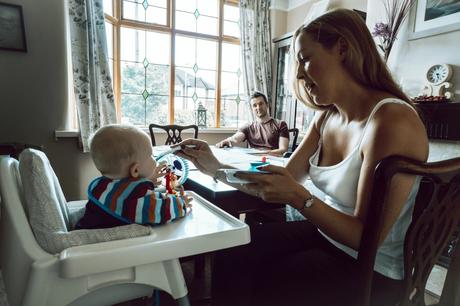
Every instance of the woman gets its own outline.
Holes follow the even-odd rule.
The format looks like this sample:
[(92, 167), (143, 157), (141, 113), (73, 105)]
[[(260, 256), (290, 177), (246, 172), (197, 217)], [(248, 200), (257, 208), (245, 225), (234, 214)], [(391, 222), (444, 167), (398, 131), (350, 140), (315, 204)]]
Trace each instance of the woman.
[[(252, 244), (219, 253), (215, 261), (213, 284), (213, 305), (354, 305), (354, 296), (359, 289), (353, 281), (356, 275), (356, 251), (359, 247), (366, 213), (370, 205), (369, 198), (375, 166), (384, 158), (391, 155), (400, 155), (423, 161), (428, 158), (428, 141), (423, 124), (407, 96), (397, 86), (380, 56), (365, 24), (359, 15), (350, 10), (340, 9), (328, 12), (298, 29), (294, 34), (291, 48), (295, 77), (293, 83), (295, 95), (300, 101), (319, 110), (300, 145), (291, 157), (285, 168), (269, 165), (262, 169), (274, 173), (270, 175), (240, 175), (254, 182), (236, 187), (242, 190), (259, 196), (268, 202), (286, 203), (299, 211), (308, 221), (258, 225), (251, 228)], [(372, 297), (372, 305), (392, 305), (399, 297), (401, 280), (403, 276), (403, 239), (409, 223), (419, 181), (411, 176), (396, 176), (391, 188), (383, 223), (383, 231), (376, 259)], [(181, 155), (193, 161), (200, 170), (213, 176), (217, 174), (217, 169), (226, 167), (215, 158), (206, 144), (196, 140), (185, 140), (183, 144), (198, 144), (196, 150), (185, 149)], [(325, 195), (322, 199), (315, 197), (302, 184), (308, 176)]]

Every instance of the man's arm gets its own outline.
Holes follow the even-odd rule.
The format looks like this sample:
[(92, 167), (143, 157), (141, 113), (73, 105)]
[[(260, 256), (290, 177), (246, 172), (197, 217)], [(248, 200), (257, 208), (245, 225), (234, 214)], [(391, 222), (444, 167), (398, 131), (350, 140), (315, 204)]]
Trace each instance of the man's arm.
[(267, 152), (268, 154), (273, 155), (281, 156), (282, 155), (286, 152), (288, 151), (289, 139), (290, 138), (283, 137), (279, 137), (279, 144), (278, 149), (271, 150)]
[(235, 144), (243, 142), (245, 139), (246, 138), (244, 133), (240, 131), (238, 131), (233, 135), (223, 140), (215, 145), (215, 146), (219, 148), (226, 147), (231, 147)]
[(273, 155), (281, 156), (286, 152), (288, 151), (289, 141), (289, 133), (288, 129), (287, 124), (284, 120), (280, 122), (279, 132), (278, 149), (274, 149), (267, 152), (268, 154)]

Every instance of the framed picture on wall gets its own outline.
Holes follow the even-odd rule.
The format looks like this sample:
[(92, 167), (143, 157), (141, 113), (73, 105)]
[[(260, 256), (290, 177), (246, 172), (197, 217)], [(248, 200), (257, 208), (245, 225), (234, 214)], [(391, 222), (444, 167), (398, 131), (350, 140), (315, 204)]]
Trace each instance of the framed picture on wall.
[(412, 29), (409, 34), (409, 39), (412, 40), (448, 32), (460, 30), (460, 0), (440, 0), (436, 1), (428, 0), (418, 0), (411, 12), (411, 18), (410, 22)]
[(6, 3), (0, 2), (0, 50), (6, 50), (27, 52), (24, 23), (22, 9), (21, 5), (17, 5)]

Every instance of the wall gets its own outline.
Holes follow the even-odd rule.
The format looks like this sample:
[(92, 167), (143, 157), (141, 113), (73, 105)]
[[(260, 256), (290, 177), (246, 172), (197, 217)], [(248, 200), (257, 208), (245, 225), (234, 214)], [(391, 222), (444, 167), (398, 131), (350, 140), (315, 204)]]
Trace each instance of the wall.
[(17, 0), (8, 2), (22, 5), (25, 24), (28, 53), (0, 51), (0, 80), (1, 104), (0, 121), (2, 125), (0, 132), (0, 142), (24, 142), (43, 145), (57, 174), (61, 179), (64, 186), (74, 195), (79, 188), (74, 189), (69, 186), (80, 186), (89, 167), (89, 157), (79, 152), (75, 141), (64, 141), (56, 142), (53, 136), (54, 129), (63, 129), (66, 125), (68, 91), (67, 82), (64, 1), (42, 0), (39, 5), (35, 0)]
[[(460, 103), (460, 58), (458, 51), (460, 44), (460, 30), (455, 31), (413, 40), (408, 40), (412, 20), (408, 19), (402, 27), (395, 45), (391, 52), (389, 59), (388, 64), (395, 78), (402, 86), (407, 93), (413, 96), (417, 95), (425, 82), (425, 75), (427, 70), (431, 65), (439, 63), (447, 63), (453, 65), (453, 77), (451, 81), (454, 85), (456, 96), (456, 101)], [(430, 141), (430, 155), (429, 160), (431, 161), (460, 156), (460, 141), (436, 141)], [(371, 30), (376, 22), (385, 21), (384, 10), (380, 1), (368, 1), (367, 12), (367, 25)]]
[[(309, 1), (289, 0), (290, 6), (288, 9), (286, 29), (286, 32), (291, 32), (296, 30), (304, 21), (312, 5), (318, 1), (311, 0)], [(366, 11), (367, 7), (367, 0), (330, 0), (329, 8), (342, 8), (357, 9), (362, 11)]]
[[(0, 51), (0, 142), (23, 142), (42, 145), (60, 181), (68, 200), (85, 198), (86, 190), (89, 181), (98, 174), (92, 163), (89, 154), (82, 154), (78, 147), (76, 139), (54, 139), (54, 130), (62, 130), (66, 128), (68, 109), (67, 72), (65, 18), (67, 14), (64, 5), (64, 0), (4, 0), (10, 3), (22, 5), (25, 22), (26, 36), (28, 49), (27, 53)], [(212, 144), (232, 134), (209, 134), (200, 132), (200, 137)]]
[[(294, 32), (304, 21), (313, 3), (317, 2), (319, 1), (311, 0), (272, 0), (271, 11), (271, 33), (272, 39), (279, 37), (287, 33)], [(366, 11), (367, 7), (367, 0), (331, 0), (329, 7), (331, 8), (342, 7), (361, 10), (362, 11)], [(275, 65), (276, 60), (273, 60), (273, 65)], [(276, 52), (272, 52), (273, 56)]]

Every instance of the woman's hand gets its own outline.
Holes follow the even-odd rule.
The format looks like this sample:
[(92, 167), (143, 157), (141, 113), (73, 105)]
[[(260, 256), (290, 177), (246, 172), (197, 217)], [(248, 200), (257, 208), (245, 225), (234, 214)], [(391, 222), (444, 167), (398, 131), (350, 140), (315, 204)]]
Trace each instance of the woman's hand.
[[(170, 146), (173, 148), (179, 146), (183, 147), (180, 151), (176, 151), (175, 154), (186, 159), (191, 161), (197, 168), (199, 170), (204, 173), (214, 177), (218, 169), (222, 168), (222, 165), (217, 159), (212, 152), (207, 142), (201, 140), (195, 139), (187, 139), (176, 145)], [(193, 148), (186, 147), (186, 145), (195, 145), (195, 147)]]
[(296, 202), (306, 191), (304, 187), (283, 167), (271, 165), (260, 167), (257, 168), (260, 170), (267, 171), (271, 174), (245, 173), (239, 173), (234, 176), (251, 181), (253, 182), (251, 183), (242, 184), (237, 188), (247, 193), (260, 197), (266, 202), (291, 204)]

